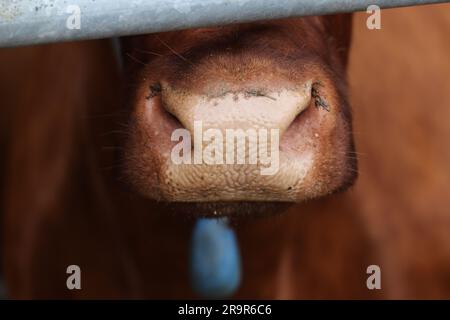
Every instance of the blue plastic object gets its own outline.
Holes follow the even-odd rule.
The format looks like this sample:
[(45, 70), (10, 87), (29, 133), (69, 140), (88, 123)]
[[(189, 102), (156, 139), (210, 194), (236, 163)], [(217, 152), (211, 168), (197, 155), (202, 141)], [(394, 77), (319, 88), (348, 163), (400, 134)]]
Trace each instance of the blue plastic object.
[(194, 227), (191, 245), (191, 278), (193, 290), (203, 298), (219, 299), (228, 297), (234, 293), (239, 286), (241, 279), (241, 268), (240, 255), (235, 233), (227, 224), (227, 219), (221, 218), (219, 219), (199, 219)]

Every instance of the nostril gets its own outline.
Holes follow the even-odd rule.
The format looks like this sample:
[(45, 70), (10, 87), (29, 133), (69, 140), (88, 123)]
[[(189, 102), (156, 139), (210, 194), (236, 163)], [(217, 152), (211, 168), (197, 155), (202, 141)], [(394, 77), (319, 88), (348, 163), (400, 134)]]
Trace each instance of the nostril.
[(165, 107), (163, 88), (160, 83), (153, 83), (148, 85), (145, 95), (145, 103), (142, 112), (137, 112), (135, 116), (136, 121), (143, 123), (146, 129), (146, 134), (151, 136), (159, 141), (160, 146), (171, 146), (172, 144), (171, 138), (174, 131), (181, 128), (185, 128), (182, 122), (178, 118), (177, 116), (170, 112), (167, 107)]
[(285, 134), (295, 129), (298, 125), (301, 120), (300, 119), (304, 117), (304, 114), (308, 112), (313, 102), (315, 103), (315, 99), (316, 91), (314, 88), (314, 84), (316, 84), (311, 81), (308, 81), (304, 86), (303, 93), (304, 91), (303, 98), (304, 100), (299, 103), (300, 105), (298, 112), (293, 119), (287, 128)]
[(167, 117), (169, 119), (175, 124), (177, 129), (180, 128), (182, 128), (187, 129), (180, 120), (177, 116), (170, 112), (168, 108), (165, 107), (164, 101), (161, 101), (163, 111)]
[(309, 99), (306, 104), (304, 108), (303, 107), (289, 126), (287, 131), (298, 130), (298, 126), (302, 121), (308, 112), (312, 112), (310, 108), (314, 105), (315, 109), (321, 109), (330, 112), (330, 105), (325, 97), (324, 92), (325, 88), (323, 84), (319, 81), (315, 81), (309, 83), (305, 85), (305, 88), (308, 88), (310, 93)]
[(306, 141), (314, 145), (322, 129), (321, 124), (325, 118), (329, 118), (326, 114), (330, 112), (332, 105), (328, 99), (327, 93), (327, 89), (324, 84), (319, 81), (311, 81), (309, 86), (305, 86), (305, 90), (307, 89), (309, 93), (309, 99), (306, 106), (300, 111), (291, 123), (280, 141), (280, 150), (286, 151), (292, 149), (290, 145), (295, 145), (295, 141), (300, 139)]
[(163, 92), (163, 88), (161, 83), (157, 82), (149, 85), (149, 91), (146, 97), (146, 101), (152, 100), (156, 103), (151, 104), (152, 108), (158, 106), (159, 110), (160, 108), (161, 115), (165, 120), (170, 122), (174, 126), (177, 128), (184, 128), (183, 124), (167, 105), (164, 99)]

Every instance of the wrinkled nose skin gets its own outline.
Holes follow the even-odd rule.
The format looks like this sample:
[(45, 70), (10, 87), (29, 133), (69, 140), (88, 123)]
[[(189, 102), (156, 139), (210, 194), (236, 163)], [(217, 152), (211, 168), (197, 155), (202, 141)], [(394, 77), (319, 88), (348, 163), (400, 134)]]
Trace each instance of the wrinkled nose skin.
[[(172, 202), (298, 202), (332, 193), (348, 186), (355, 179), (356, 163), (352, 155), (353, 149), (350, 112), (346, 99), (345, 61), (335, 47), (340, 43), (338, 39), (326, 41), (321, 32), (327, 32), (325, 21), (310, 18), (284, 21), (247, 26), (187, 31), (176, 36), (172, 33), (148, 36), (145, 49), (156, 54), (144, 56), (146, 67), (135, 72), (134, 83), (139, 84), (131, 102), (130, 134), (125, 146), (125, 175), (132, 185), (147, 198)], [(186, 148), (180, 154), (185, 161), (174, 161), (174, 148), (179, 151), (181, 143), (192, 153), (186, 156)], [(241, 129), (245, 136), (232, 136)], [(244, 155), (244, 160), (237, 161), (238, 154)], [(186, 132), (184, 138), (173, 133)], [(216, 161), (206, 159), (208, 154)]]

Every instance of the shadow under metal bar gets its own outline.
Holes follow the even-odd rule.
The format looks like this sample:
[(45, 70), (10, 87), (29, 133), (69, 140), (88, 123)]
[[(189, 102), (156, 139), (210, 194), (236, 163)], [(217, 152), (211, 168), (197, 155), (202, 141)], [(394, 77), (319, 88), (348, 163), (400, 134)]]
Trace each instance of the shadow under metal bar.
[[(202, 27), (260, 20), (282, 18), (296, 16), (318, 15), (345, 12), (362, 11), (372, 4), (385, 8), (448, 2), (450, 0), (94, 0), (0, 0), (0, 47), (14, 46), (74, 40), (101, 38), (166, 31), (198, 27)], [(67, 27), (67, 20), (77, 15), (79, 11), (80, 29), (71, 29)]]

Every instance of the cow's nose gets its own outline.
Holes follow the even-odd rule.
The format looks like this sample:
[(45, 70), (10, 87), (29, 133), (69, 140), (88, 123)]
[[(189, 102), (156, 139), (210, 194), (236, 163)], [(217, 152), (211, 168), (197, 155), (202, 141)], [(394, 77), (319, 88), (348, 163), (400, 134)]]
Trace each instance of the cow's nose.
[(295, 118), (310, 104), (312, 82), (308, 82), (303, 85), (295, 88), (283, 88), (276, 90), (270, 90), (252, 87), (235, 90), (215, 90), (211, 93), (189, 94), (165, 84), (162, 88), (161, 98), (164, 109), (178, 119), (183, 126), (191, 132), (194, 132), (194, 123), (201, 123), (203, 130), (218, 129), (224, 134), (227, 129), (237, 130), (258, 129), (278, 129), (281, 138)]
[[(318, 107), (313, 80), (294, 83), (280, 80), (270, 86), (253, 82), (232, 84), (226, 82), (187, 88), (161, 81), (159, 85), (150, 85), (150, 93), (143, 91), (140, 96), (145, 98), (136, 110), (134, 117), (133, 133), (129, 145), (131, 155), (127, 173), (142, 193), (150, 195), (154, 198), (177, 202), (278, 201), (298, 201), (310, 198), (323, 189), (313, 178), (321, 172), (320, 153), (322, 147), (330, 144), (326, 137), (334, 130), (335, 118), (333, 112)], [(332, 101), (333, 96), (328, 94), (323, 86), (321, 92), (321, 100)], [(332, 137), (340, 138), (339, 131)]]

